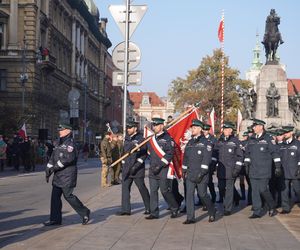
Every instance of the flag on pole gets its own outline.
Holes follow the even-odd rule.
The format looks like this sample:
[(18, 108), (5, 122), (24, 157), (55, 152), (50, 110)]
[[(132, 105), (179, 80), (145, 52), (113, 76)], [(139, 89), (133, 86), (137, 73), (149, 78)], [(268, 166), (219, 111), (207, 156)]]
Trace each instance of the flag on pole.
[(224, 40), (224, 23), (223, 16), (222, 18), (219, 25), (218, 30), (218, 37), (220, 42), (222, 43)]
[(24, 139), (25, 139), (26, 136), (27, 138), (27, 135), (25, 123), (24, 123), (21, 128), (18, 132), (18, 135)]
[(241, 125), (242, 121), (242, 114), (240, 110), (238, 108), (237, 119), (237, 134), (241, 133), (240, 132)]
[(215, 133), (215, 111), (213, 106), (212, 112), (211, 110), (209, 117), (210, 117), (209, 121), (210, 119), (210, 123), (211, 127), (210, 130), (210, 134), (214, 135)]

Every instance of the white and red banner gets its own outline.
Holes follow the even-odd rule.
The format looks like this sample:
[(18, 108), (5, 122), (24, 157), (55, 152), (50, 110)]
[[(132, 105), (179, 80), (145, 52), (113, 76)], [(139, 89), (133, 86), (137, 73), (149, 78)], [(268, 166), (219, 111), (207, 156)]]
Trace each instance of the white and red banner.
[(25, 123), (24, 123), (19, 131), (18, 130), (18, 135), (24, 139), (28, 136), (27, 135)]
[[(197, 108), (194, 108), (192, 111), (184, 116), (178, 121), (167, 129), (168, 132), (173, 139), (175, 144), (174, 145), (174, 155), (172, 161), (169, 166), (168, 177), (170, 179), (176, 178), (181, 179), (182, 177), (182, 165), (184, 149), (187, 143), (191, 137), (190, 127), (193, 119), (199, 119)], [(159, 157), (162, 158), (164, 153), (158, 145), (154, 136), (150, 141), (151, 146), (152, 146)], [(147, 137), (153, 133), (148, 127), (144, 127), (144, 137)]]
[(221, 43), (224, 42), (224, 19), (223, 16), (219, 24), (218, 31), (218, 38)]
[(240, 110), (238, 108), (237, 119), (237, 134), (239, 134), (241, 129), (242, 118), (242, 114)]
[(209, 115), (209, 123), (211, 126), (210, 130), (210, 134), (213, 135), (215, 134), (215, 124), (216, 116), (214, 108), (213, 108)]

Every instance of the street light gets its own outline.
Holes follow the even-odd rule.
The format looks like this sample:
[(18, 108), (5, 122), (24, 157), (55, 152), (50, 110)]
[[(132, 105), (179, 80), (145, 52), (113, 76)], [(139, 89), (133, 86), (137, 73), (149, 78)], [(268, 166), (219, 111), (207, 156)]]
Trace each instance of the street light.
[(22, 90), (22, 116), (24, 116), (25, 102), (25, 83), (27, 82), (28, 78), (28, 74), (26, 72), (26, 46), (25, 35), (23, 41), (23, 45), (22, 60), (22, 73), (20, 75), (20, 79)]
[(82, 80), (82, 82), (84, 86), (84, 127), (83, 142), (85, 145), (86, 141), (86, 137), (87, 121), (87, 78), (85, 75)]

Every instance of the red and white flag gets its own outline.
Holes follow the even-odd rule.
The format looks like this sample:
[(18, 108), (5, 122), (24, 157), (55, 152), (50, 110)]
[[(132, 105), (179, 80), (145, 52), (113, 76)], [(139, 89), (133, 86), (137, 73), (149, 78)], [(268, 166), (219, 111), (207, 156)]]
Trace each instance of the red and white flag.
[(224, 20), (223, 15), (219, 25), (218, 30), (218, 36), (219, 40), (221, 43), (224, 42)]
[(238, 108), (237, 119), (237, 134), (241, 133), (240, 132), (242, 120), (242, 114), (240, 110)]
[(27, 135), (25, 123), (24, 123), (20, 130), (18, 131), (18, 135), (24, 139), (25, 139), (26, 136), (27, 138)]
[(210, 134), (214, 135), (215, 133), (215, 119), (216, 121), (215, 117), (216, 119), (215, 115), (215, 112), (214, 107), (210, 113), (209, 118), (209, 123), (211, 126), (210, 130)]

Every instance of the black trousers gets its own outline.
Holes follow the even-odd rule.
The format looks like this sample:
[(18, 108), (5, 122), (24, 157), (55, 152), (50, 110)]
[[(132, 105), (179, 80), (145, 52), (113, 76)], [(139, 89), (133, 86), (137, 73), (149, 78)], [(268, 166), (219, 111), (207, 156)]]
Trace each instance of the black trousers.
[(145, 187), (144, 178), (142, 177), (140, 178), (126, 178), (126, 179), (122, 181), (122, 212), (126, 212), (129, 213), (131, 212), (130, 197), (130, 193), (132, 184), (134, 181), (137, 187), (142, 197), (144, 205), (146, 210), (150, 211), (150, 197), (149, 192), (146, 186)]
[(83, 205), (81, 201), (74, 195), (72, 194), (74, 189), (69, 187), (61, 188), (53, 185), (51, 199), (50, 221), (55, 221), (59, 223), (61, 223), (62, 219), (62, 204), (61, 197), (62, 193), (65, 199), (80, 216), (83, 217), (87, 215), (89, 211), (89, 209)]
[(292, 201), (290, 197), (289, 196), (290, 189), (293, 188), (299, 199), (300, 197), (300, 180), (296, 179), (282, 179), (281, 192), (281, 196), (282, 200), (281, 201), (282, 209), (286, 211), (291, 211), (292, 205)]

